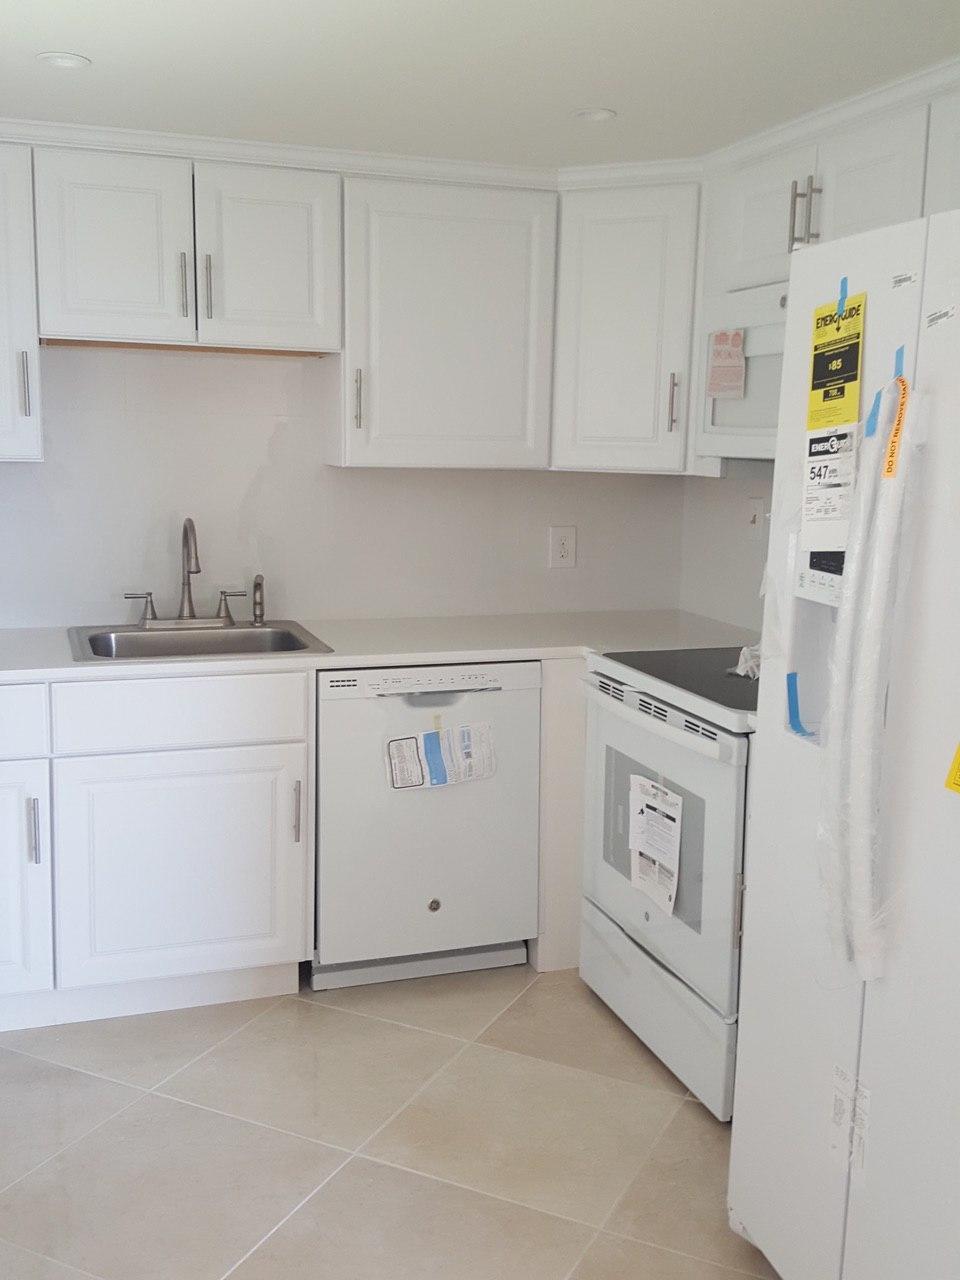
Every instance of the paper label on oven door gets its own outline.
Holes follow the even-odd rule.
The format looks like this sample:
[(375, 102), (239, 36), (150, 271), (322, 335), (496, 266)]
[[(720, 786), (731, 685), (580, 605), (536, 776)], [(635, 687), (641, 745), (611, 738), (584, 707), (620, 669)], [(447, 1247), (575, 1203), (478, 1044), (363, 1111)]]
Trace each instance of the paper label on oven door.
[(631, 884), (645, 894), (662, 910), (671, 915), (674, 911), (678, 879), (682, 821), (682, 796), (643, 775), (632, 775), (630, 785), (630, 808), (629, 841), (631, 868)]
[(431, 731), (387, 740), (386, 755), (389, 784), (394, 789), (432, 788), (488, 778), (494, 774), (496, 765), (491, 726), (485, 722), (451, 728), (438, 727)]

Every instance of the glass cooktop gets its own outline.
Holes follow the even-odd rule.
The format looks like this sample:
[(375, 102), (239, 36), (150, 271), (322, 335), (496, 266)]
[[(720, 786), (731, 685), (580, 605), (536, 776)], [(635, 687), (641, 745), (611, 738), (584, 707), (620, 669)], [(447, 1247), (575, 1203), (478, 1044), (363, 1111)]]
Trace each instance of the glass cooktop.
[(605, 653), (605, 658), (736, 711), (756, 711), (759, 681), (729, 673), (737, 664), (741, 651), (740, 647), (715, 648)]

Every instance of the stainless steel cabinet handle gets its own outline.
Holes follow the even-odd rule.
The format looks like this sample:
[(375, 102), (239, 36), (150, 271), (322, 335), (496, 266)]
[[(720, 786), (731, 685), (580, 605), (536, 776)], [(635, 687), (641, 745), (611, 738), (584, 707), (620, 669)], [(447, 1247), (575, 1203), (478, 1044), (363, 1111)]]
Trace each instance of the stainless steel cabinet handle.
[(797, 180), (794, 180), (791, 185), (791, 191), (789, 207), (788, 222), (787, 253), (791, 253), (798, 242), (796, 231), (797, 203), (800, 196)]
[(205, 285), (206, 295), (206, 318), (213, 320), (213, 287), (212, 254), (204, 254)]
[(669, 434), (676, 430), (677, 420), (677, 415), (676, 400), (679, 381), (679, 375), (675, 373), (671, 373), (669, 379), (668, 412), (668, 419), (667, 430)]
[(355, 414), (354, 418), (356, 430), (362, 430), (362, 369), (358, 368), (355, 375)]
[(807, 176), (806, 189), (802, 196), (806, 201), (804, 213), (804, 227), (803, 242), (809, 244), (820, 239), (819, 232), (812, 232), (813, 196), (822, 194), (822, 188), (815, 185), (815, 178), (812, 174)]
[(187, 255), (185, 251), (181, 251), (179, 255), (180, 279), (181, 301), (181, 315), (186, 319), (189, 315), (188, 282), (187, 271)]
[(30, 382), (29, 352), (21, 351), (18, 358), (21, 393), (21, 404), (23, 417), (30, 417), (32, 413)]
[(294, 839), (295, 843), (301, 843), (302, 827), (302, 784), (300, 780), (297, 780), (294, 785)]
[(42, 854), (40, 832), (40, 800), (35, 797), (27, 797), (27, 810), (28, 856), (30, 862), (37, 865), (41, 863)]

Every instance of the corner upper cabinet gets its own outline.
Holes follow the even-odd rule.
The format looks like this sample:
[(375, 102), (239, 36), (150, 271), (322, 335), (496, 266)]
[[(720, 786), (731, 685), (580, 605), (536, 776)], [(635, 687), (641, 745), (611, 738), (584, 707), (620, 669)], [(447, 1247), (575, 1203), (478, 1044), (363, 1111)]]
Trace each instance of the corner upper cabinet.
[(195, 343), (193, 200), (191, 162), (185, 159), (94, 151), (37, 148), (35, 155), (40, 331), (42, 336), (164, 343)]
[(933, 100), (930, 111), (929, 134), (924, 211), (926, 215), (960, 208), (960, 91)]
[(345, 337), (339, 419), (329, 460), (342, 466), (545, 468), (548, 457), (557, 196), (543, 192), (348, 178), (345, 183)]
[(684, 464), (699, 189), (694, 185), (680, 185), (568, 193), (562, 200), (555, 372), (552, 466), (562, 469), (633, 471), (680, 471)]
[(37, 322), (31, 158), (28, 146), (0, 145), (0, 459), (36, 461), (42, 459), (42, 448), (38, 359), (39, 350)]
[(341, 332), (340, 178), (334, 174), (244, 165), (199, 162), (194, 166), (199, 340), (202, 344), (326, 351), (340, 349)]

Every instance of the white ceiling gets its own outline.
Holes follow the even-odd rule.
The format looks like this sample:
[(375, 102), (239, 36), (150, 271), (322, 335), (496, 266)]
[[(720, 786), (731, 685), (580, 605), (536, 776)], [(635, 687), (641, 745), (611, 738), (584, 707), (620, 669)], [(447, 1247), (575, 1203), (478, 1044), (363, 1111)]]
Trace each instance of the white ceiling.
[[(518, 165), (547, 166), (684, 157), (698, 154), (960, 53), (960, 4), (953, 0), (649, 0), (0, 0), (0, 115)], [(59, 71), (36, 62), (35, 53), (50, 49), (84, 53), (94, 62), (84, 71)], [(616, 108), (619, 118), (606, 126), (573, 119), (574, 108), (599, 105)]]

